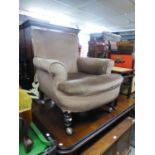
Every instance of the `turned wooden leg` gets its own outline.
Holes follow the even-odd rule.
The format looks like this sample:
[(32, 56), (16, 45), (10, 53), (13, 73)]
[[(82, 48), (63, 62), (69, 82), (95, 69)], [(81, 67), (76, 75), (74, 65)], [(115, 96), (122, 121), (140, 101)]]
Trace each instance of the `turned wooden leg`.
[(114, 106), (117, 106), (118, 100), (118, 96), (114, 101)]
[(115, 108), (116, 104), (117, 106), (118, 98), (117, 98), (108, 104), (107, 105), (107, 106), (104, 110), (109, 113), (110, 113), (114, 110), (117, 110)]
[(118, 97), (110, 104), (111, 112), (114, 110), (116, 110), (115, 107), (116, 105), (117, 107), (118, 98)]
[(31, 139), (29, 138), (28, 133), (29, 128), (32, 120), (32, 114), (31, 110), (29, 111), (27, 111), (20, 114), (20, 118), (21, 117), (23, 122), (22, 125), (22, 139), (24, 144), (25, 150), (28, 154), (29, 150), (30, 152), (33, 144), (33, 143)]
[(72, 120), (71, 113), (66, 111), (65, 113), (64, 111), (64, 124), (66, 128), (66, 132), (68, 135), (72, 135), (73, 131), (71, 127), (72, 123)]

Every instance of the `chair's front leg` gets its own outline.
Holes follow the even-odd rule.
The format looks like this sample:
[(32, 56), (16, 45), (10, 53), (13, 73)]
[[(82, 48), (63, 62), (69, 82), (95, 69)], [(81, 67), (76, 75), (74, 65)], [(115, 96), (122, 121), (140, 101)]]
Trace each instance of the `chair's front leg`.
[(72, 123), (72, 117), (70, 112), (66, 111), (65, 113), (64, 111), (64, 124), (66, 128), (66, 132), (68, 135), (72, 135), (73, 131), (71, 127)]
[(117, 106), (118, 101), (118, 97), (112, 102), (114, 102), (113, 105), (113, 107)]

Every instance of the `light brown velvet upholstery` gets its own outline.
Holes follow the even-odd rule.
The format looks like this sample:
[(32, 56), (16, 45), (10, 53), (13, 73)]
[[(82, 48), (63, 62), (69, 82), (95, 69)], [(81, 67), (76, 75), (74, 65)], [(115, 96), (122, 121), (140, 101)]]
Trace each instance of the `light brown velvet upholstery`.
[(102, 75), (91, 77), (86, 77), (81, 79), (71, 80), (66, 81), (59, 84), (58, 89), (64, 93), (68, 94), (69, 95), (79, 95), (83, 96), (92, 95), (99, 93), (105, 92), (110, 90), (121, 85), (119, 84), (122, 82), (122, 78), (117, 74), (111, 74), (113, 75), (108, 74), (106, 75)]
[(98, 75), (101, 74), (111, 73), (111, 69), (114, 63), (113, 61), (109, 59), (105, 59), (91, 58), (81, 58), (81, 57), (77, 59), (78, 69), (81, 72), (92, 74)]
[[(105, 74), (90, 76), (90, 74), (85, 74), (81, 73), (82, 77), (79, 79), (75, 80), (67, 80), (67, 70), (63, 67), (65, 66), (58, 61), (53, 61), (52, 59), (50, 64), (50, 60), (47, 60), (48, 61), (47, 65), (43, 65), (39, 63), (45, 63), (46, 59), (36, 57), (35, 59), (34, 57), (34, 64), (37, 68), (39, 82), (40, 86), (39, 86), (42, 91), (49, 97), (55, 101), (60, 108), (64, 111), (78, 112), (87, 111), (95, 108), (105, 104), (113, 100), (118, 96), (120, 88), (120, 84), (121, 84), (123, 78), (119, 75), (115, 74), (109, 74), (103, 75)], [(65, 91), (67, 90), (68, 92)]]
[(33, 44), (33, 48), (35, 52), (34, 64), (37, 70), (40, 90), (49, 97), (56, 102), (57, 106), (64, 112), (66, 111), (73, 112), (82, 112), (90, 110), (104, 105), (117, 98), (119, 93), (121, 83), (123, 79), (121, 75), (111, 74), (111, 71), (113, 63), (112, 61), (107, 59), (79, 58), (78, 53), (78, 39), (76, 35), (71, 33), (66, 33), (44, 30), (36, 30), (36, 29), (32, 32)]
[[(76, 34), (72, 33), (68, 33), (56, 31), (43, 30), (38, 29), (34, 29), (33, 31), (32, 29), (32, 39), (34, 54), (35, 57), (39, 57), (43, 58), (52, 59), (58, 60), (64, 63), (67, 70), (67, 72), (73, 73), (78, 71), (76, 62), (79, 55), (78, 48), (78, 38)], [(70, 58), (72, 59), (70, 62)]]
[(97, 76), (96, 75), (90, 74), (79, 72), (77, 73), (68, 73), (68, 80), (72, 80), (79, 79), (87, 77)]

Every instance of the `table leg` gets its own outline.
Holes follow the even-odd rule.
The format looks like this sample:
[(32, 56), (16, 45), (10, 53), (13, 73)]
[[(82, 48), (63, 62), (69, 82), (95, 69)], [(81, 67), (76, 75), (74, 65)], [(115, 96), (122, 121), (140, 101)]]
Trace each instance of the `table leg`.
[(129, 79), (129, 84), (128, 93), (127, 97), (130, 98), (131, 94), (132, 84), (133, 77), (132, 75)]

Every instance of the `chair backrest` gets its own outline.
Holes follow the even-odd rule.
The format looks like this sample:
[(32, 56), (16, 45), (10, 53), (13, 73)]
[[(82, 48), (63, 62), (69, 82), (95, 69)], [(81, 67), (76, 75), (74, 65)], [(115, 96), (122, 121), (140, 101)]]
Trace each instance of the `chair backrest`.
[(43, 58), (54, 59), (61, 61), (66, 65), (66, 68), (69, 73), (73, 73), (78, 71), (77, 66), (77, 59), (79, 55), (78, 48), (79, 43), (78, 39), (78, 35), (75, 33), (64, 32), (60, 31), (45, 29), (32, 29), (32, 34), (31, 32), (32, 38), (32, 47), (33, 45), (34, 56)]

